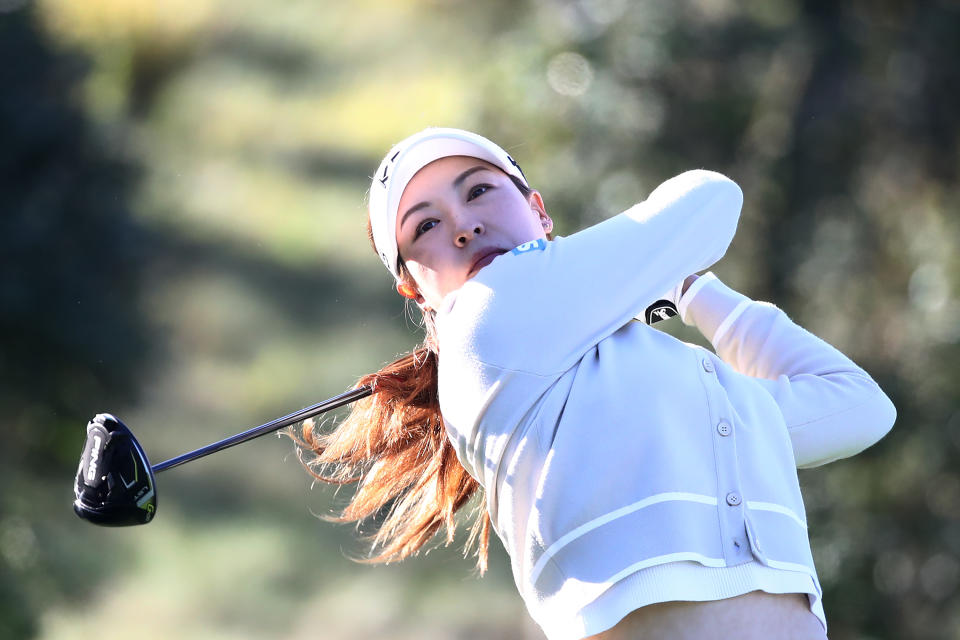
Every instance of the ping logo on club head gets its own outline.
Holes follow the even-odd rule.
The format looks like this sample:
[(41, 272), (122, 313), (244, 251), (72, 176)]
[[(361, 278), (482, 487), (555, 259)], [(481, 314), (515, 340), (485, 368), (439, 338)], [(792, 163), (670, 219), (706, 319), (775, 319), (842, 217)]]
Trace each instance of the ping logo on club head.
[(524, 243), (512, 250), (511, 254), (518, 255), (537, 250), (544, 250), (546, 247), (546, 240), (542, 239), (536, 240)]
[(96, 478), (97, 471), (98, 467), (97, 462), (99, 460), (103, 442), (102, 438), (97, 434), (93, 434), (93, 447), (91, 450), (87, 468), (86, 480), (89, 482), (93, 482)]

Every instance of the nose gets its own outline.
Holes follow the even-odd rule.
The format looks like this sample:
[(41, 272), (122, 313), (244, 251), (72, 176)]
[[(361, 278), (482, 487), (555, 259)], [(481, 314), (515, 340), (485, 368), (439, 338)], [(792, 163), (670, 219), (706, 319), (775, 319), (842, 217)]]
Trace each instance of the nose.
[(478, 235), (482, 235), (485, 231), (484, 225), (478, 221), (465, 221), (458, 227), (455, 239), (455, 244), (459, 247), (464, 247)]

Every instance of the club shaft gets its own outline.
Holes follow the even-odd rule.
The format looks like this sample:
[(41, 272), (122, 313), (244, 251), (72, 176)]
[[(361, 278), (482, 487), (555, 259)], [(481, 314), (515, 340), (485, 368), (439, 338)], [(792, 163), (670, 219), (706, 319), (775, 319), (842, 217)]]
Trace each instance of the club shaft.
[(368, 396), (372, 393), (372, 389), (368, 384), (351, 390), (295, 412), (214, 443), (152, 466), (153, 473), (157, 473), (186, 463), (222, 450), (234, 446), (345, 405)]

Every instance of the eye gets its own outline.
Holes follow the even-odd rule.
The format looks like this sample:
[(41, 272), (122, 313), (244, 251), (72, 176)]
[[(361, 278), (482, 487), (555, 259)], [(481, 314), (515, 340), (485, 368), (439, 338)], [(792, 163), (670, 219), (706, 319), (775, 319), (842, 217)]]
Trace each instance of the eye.
[(494, 188), (490, 185), (486, 184), (478, 184), (471, 189), (468, 194), (467, 201), (472, 200), (484, 194), (488, 190)]
[(436, 220), (432, 219), (427, 219), (422, 222), (416, 227), (415, 232), (415, 239), (427, 231), (433, 228), (437, 222)]

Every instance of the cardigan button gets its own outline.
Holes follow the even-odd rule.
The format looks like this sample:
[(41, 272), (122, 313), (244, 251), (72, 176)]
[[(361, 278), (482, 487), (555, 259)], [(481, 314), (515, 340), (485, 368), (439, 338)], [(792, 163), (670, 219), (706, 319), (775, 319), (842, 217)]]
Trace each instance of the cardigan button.
[(734, 492), (729, 492), (726, 496), (726, 501), (728, 505), (733, 506), (738, 506), (741, 502), (741, 497), (738, 493)]
[(708, 358), (704, 358), (702, 361), (702, 367), (706, 372), (711, 373), (714, 371), (714, 365), (712, 361)]
[(729, 423), (725, 421), (721, 421), (717, 426), (717, 431), (719, 435), (725, 437), (730, 435), (732, 431), (732, 427)]

